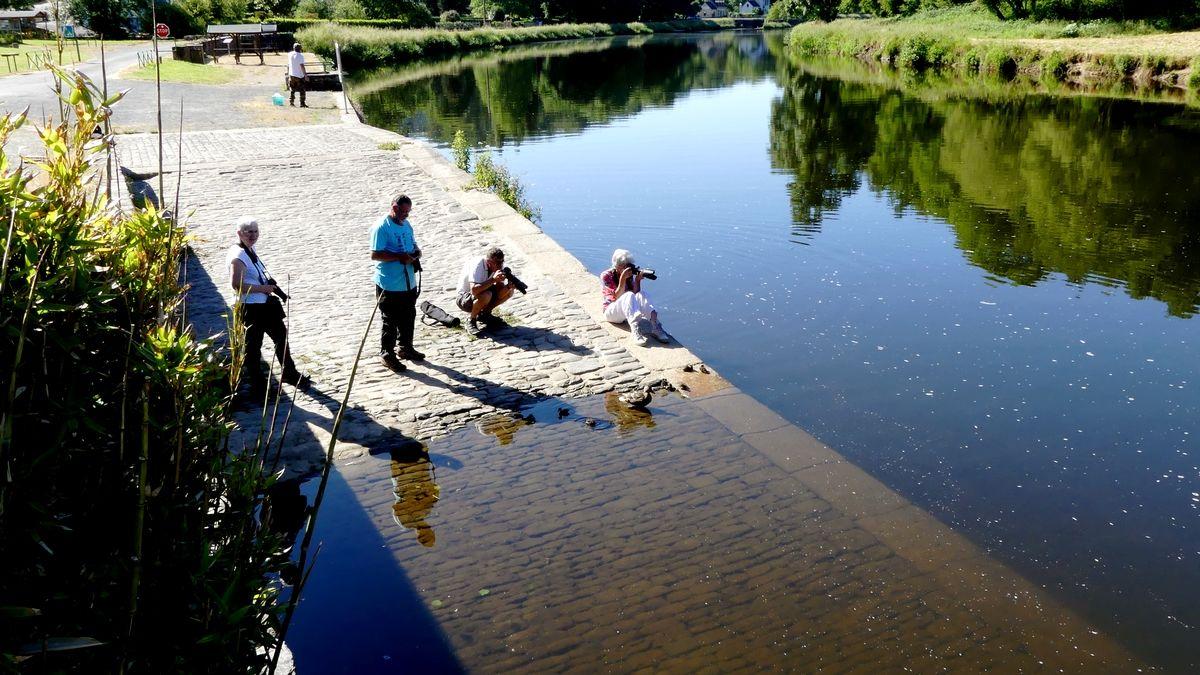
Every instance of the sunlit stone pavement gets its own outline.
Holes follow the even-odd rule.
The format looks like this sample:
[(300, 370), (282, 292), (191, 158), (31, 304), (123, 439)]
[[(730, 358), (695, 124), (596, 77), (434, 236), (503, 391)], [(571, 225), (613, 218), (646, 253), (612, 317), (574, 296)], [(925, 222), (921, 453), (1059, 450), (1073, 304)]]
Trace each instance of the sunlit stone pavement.
[[(697, 359), (682, 347), (636, 349), (622, 330), (600, 323), (598, 284), (572, 256), (489, 194), (462, 190), (464, 176), (429, 148), (393, 134), (350, 123), (339, 125), (185, 133), (181, 204), (193, 237), (188, 312), (200, 335), (221, 333), (230, 295), (223, 251), (234, 242), (233, 221), (247, 214), (260, 220), (262, 259), (291, 295), (292, 350), (315, 382), (309, 395), (300, 395), (282, 448), (289, 473), (305, 473), (318, 465), (373, 305), (368, 232), (398, 192), (413, 197), (412, 221), (424, 253), (423, 297), (453, 312), (454, 280), (464, 260), (498, 244), (532, 291), (503, 307), (514, 326), (478, 340), (459, 330), (418, 325), (416, 345), (429, 359), (397, 375), (375, 361), (378, 321), (371, 327), (337, 452), (339, 474), (425, 607), (389, 609), (423, 616), (442, 633), (460, 666), (479, 671), (729, 672), (768, 669), (843, 672), (876, 670), (1130, 672), (1140, 667), (1130, 655), (1037, 589), (803, 432), (713, 375), (681, 372)], [(325, 616), (370, 614), (390, 598), (326, 593), (342, 574), (390, 574), (390, 569), (340, 568), (338, 551), (325, 551), (311, 593), (336, 597), (298, 623), (313, 627)], [(657, 398), (648, 417), (630, 413), (604, 393), (667, 377), (686, 393)], [(125, 136), (119, 149), (128, 167), (145, 172), (158, 163), (151, 136)], [(304, 631), (289, 637), (302, 673), (308, 652), (349, 649), (353, 636), (313, 643)], [(512, 413), (549, 396), (564, 405), (564, 418), (540, 409), (532, 426), (513, 422)], [(318, 534), (342, 547), (356, 544), (337, 539), (345, 504), (323, 516)], [(254, 439), (260, 416), (243, 410), (235, 443)], [(409, 438), (426, 444), (434, 462), (404, 454)], [(408, 643), (399, 635), (387, 656), (403, 669)], [(168, 136), (166, 166), (174, 167), (176, 137)], [(354, 653), (368, 669), (383, 655)]]

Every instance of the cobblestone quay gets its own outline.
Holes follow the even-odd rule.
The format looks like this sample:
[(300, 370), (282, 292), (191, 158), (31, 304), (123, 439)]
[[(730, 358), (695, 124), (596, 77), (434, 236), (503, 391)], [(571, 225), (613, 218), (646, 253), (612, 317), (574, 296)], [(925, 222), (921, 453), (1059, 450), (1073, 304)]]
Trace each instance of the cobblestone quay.
[[(298, 399), (284, 453), (289, 472), (304, 473), (317, 465), (373, 302), (368, 232), (399, 191), (413, 197), (412, 221), (424, 253), (423, 297), (452, 310), (456, 275), (465, 259), (497, 244), (532, 291), (503, 307), (514, 326), (477, 340), (458, 330), (418, 325), (416, 346), (429, 357), (398, 376), (369, 357), (358, 374), (337, 451), (338, 469), (465, 668), (476, 670), (728, 672), (772, 668), (845, 672), (872, 670), (1130, 672), (1142, 666), (1130, 654), (1029, 583), (808, 435), (712, 374), (682, 370), (699, 359), (680, 346), (637, 348), (623, 331), (601, 321), (597, 280), (561, 247), (490, 194), (463, 190), (467, 177), (423, 144), (349, 120), (336, 125), (184, 133), (182, 206), (193, 237), (188, 312), (200, 335), (221, 333), (230, 296), (224, 259), (237, 217), (253, 214), (261, 223), (263, 259), (293, 297), (290, 310), (293, 350), (316, 384)], [(685, 387), (686, 396), (656, 400), (649, 418), (634, 418), (603, 393), (664, 377)], [(560, 423), (511, 426), (513, 412), (550, 396), (576, 408)], [(414, 438), (462, 468), (426, 476), (420, 459), (397, 459), (395, 452)], [(120, 156), (135, 171), (152, 170), (158, 159), (151, 136), (121, 138)], [(237, 434), (257, 434), (259, 416), (246, 412)], [(337, 611), (352, 614), (363, 598), (345, 597)], [(390, 655), (402, 665), (407, 644), (400, 635)], [(166, 166), (174, 167), (176, 138), (168, 135)], [(367, 357), (377, 344), (378, 321), (368, 339)], [(583, 414), (601, 421), (594, 429), (578, 424)], [(302, 672), (308, 645), (294, 645)], [(320, 527), (338, 527), (332, 515)]]

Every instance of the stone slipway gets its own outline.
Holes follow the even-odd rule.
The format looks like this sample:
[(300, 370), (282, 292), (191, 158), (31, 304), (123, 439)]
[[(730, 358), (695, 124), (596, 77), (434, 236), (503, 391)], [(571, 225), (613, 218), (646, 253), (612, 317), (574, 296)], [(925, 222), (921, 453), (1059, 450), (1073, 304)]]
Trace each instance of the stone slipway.
[[(370, 329), (336, 458), (347, 468), (360, 458), (388, 450), (407, 438), (430, 441), (489, 417), (506, 415), (540, 397), (585, 397), (666, 377), (692, 400), (683, 403), (715, 437), (727, 437), (747, 446), (832, 510), (851, 537), (876, 545), (906, 570), (903, 578), (920, 580), (922, 605), (933, 609), (941, 621), (982, 627), (949, 647), (961, 653), (988, 652), (989, 658), (970, 661), (1010, 671), (1042, 668), (1078, 672), (1127, 672), (1144, 667), (1129, 653), (1028, 582), (812, 437), (714, 374), (683, 371), (701, 360), (682, 346), (640, 348), (631, 343), (627, 332), (602, 320), (597, 279), (546, 234), (489, 193), (462, 189), (469, 179), (430, 146), (347, 119), (336, 125), (185, 133), (181, 203), (190, 225), (195, 256), (189, 267), (189, 317), (203, 336), (222, 332), (229, 294), (223, 252), (234, 240), (232, 223), (241, 215), (257, 216), (263, 233), (259, 249), (270, 270), (292, 293), (292, 344), (298, 360), (316, 382), (311, 394), (299, 396), (282, 452), (287, 468), (302, 473), (317, 466), (373, 303), (367, 230), (385, 213), (392, 195), (402, 191), (414, 198), (412, 221), (425, 254), (424, 298), (450, 310), (457, 276), (464, 260), (496, 244), (505, 249), (510, 265), (532, 288), (504, 307), (514, 327), (478, 341), (462, 331), (418, 325), (416, 345), (429, 359), (398, 376), (374, 360), (378, 323)], [(120, 137), (122, 162), (138, 171), (152, 170), (156, 162), (154, 138), (145, 135)], [(246, 412), (236, 439), (252, 439), (259, 427), (259, 416)], [(175, 167), (177, 136), (167, 135), (166, 167)], [(870, 576), (870, 565), (855, 573)]]

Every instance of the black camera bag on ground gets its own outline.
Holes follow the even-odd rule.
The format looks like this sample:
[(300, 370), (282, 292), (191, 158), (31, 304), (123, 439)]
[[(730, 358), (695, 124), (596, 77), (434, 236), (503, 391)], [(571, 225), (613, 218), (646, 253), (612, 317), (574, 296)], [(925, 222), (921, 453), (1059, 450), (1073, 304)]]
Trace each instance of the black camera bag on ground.
[(457, 317), (452, 316), (439, 307), (426, 300), (420, 303), (419, 307), (423, 315), (421, 321), (427, 325), (431, 325), (440, 324), (446, 327), (455, 328), (461, 325), (461, 320)]

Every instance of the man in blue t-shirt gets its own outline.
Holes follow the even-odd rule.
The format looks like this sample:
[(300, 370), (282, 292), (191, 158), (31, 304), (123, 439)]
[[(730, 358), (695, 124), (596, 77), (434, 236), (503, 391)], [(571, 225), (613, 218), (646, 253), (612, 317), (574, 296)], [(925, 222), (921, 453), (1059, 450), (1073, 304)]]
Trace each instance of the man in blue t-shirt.
[[(393, 198), (390, 212), (371, 231), (371, 258), (375, 263), (374, 278), (379, 309), (383, 316), (380, 353), (379, 357), (385, 366), (397, 372), (407, 370), (400, 358), (416, 361), (424, 360), (424, 355), (413, 347), (417, 297), (419, 293), (417, 277), (421, 252), (416, 243), (412, 228), (407, 219), (412, 205), (411, 199), (404, 194)], [(400, 347), (399, 355), (394, 351), (398, 340)]]

